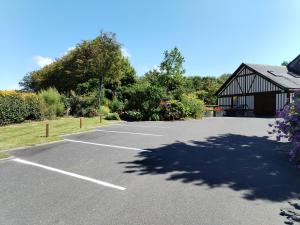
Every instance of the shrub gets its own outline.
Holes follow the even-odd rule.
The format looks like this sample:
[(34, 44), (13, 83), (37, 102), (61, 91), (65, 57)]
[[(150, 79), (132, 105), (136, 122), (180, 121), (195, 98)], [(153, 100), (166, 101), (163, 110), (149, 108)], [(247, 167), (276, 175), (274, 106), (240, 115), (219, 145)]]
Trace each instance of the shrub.
[(186, 116), (188, 116), (192, 117), (196, 119), (198, 118), (202, 118), (204, 114), (205, 110), (205, 106), (203, 101), (197, 98), (198, 97), (194, 94), (188, 94), (182, 96), (182, 102), (186, 109)]
[(122, 112), (124, 109), (125, 105), (122, 101), (116, 100), (114, 100), (110, 102), (109, 107), (112, 112)]
[(289, 142), (290, 142), (292, 146), (290, 150), (289, 149), (289, 154), (291, 161), (295, 162), (299, 167), (300, 165), (300, 123), (299, 125), (300, 117), (300, 93), (295, 93), (294, 103), (288, 104), (290, 105), (285, 105), (283, 109), (282, 110), (278, 112), (278, 117), (280, 118), (276, 120), (274, 124), (269, 124), (269, 125), (272, 129), (273, 130), (268, 133), (272, 134), (270, 133), (276, 134), (276, 137), (279, 142), (282, 138), (287, 138)]
[(23, 98), (25, 102), (26, 115), (25, 118), (27, 120), (39, 120), (43, 119), (44, 116), (42, 110), (42, 100), (38, 95), (31, 93), (27, 93), (23, 95)]
[[(124, 89), (122, 95), (123, 101), (127, 103), (125, 107), (125, 111), (128, 111), (130, 116), (135, 114), (135, 112), (139, 112), (137, 114), (142, 116), (141, 120), (147, 120), (151, 119), (151, 116), (154, 111), (152, 110), (158, 108), (161, 100), (162, 99), (167, 96), (164, 89), (160, 87), (152, 86), (151, 87), (149, 83), (139, 83), (132, 85)], [(136, 117), (139, 118), (139, 116)]]
[(166, 104), (161, 105), (161, 111), (162, 117), (166, 120), (177, 120), (183, 118), (187, 116), (187, 111), (183, 104), (180, 102), (176, 100), (171, 100), (171, 101), (164, 103)]
[(112, 113), (108, 113), (106, 117), (105, 118), (105, 119), (110, 120), (120, 120), (120, 118), (118, 114), (119, 113), (114, 113), (116, 112)]
[(38, 120), (42, 118), (41, 107), (41, 101), (38, 96), (32, 93), (20, 93), (13, 91), (0, 91), (0, 125), (5, 125), (13, 123), (19, 123), (25, 120), (29, 119), (34, 120)]
[(150, 120), (153, 121), (160, 121), (161, 119), (161, 117), (159, 113), (154, 113), (150, 116)]
[(109, 107), (108, 107), (104, 105), (102, 106), (101, 106), (100, 110), (100, 114), (106, 116), (110, 113), (110, 111)]
[(69, 98), (65, 95), (61, 94), (61, 102), (62, 102), (64, 106), (65, 112), (64, 114), (69, 115), (70, 107), (70, 98)]
[(1, 125), (4, 125), (12, 123), (19, 123), (25, 120), (26, 112), (25, 103), (23, 98), (15, 92), (1, 92), (0, 97), (0, 121)]
[(61, 99), (61, 96), (58, 91), (54, 88), (50, 88), (46, 90), (42, 90), (39, 94), (40, 97), (43, 101), (42, 107), (42, 111), (45, 117), (49, 119), (52, 119), (56, 117), (57, 116), (62, 116), (64, 112), (65, 108), (63, 103)]
[(141, 121), (143, 118), (143, 116), (141, 112), (137, 111), (125, 111), (122, 115), (121, 113), (121, 118), (128, 121)]
[(98, 110), (98, 102), (97, 95), (94, 93), (89, 93), (89, 95), (84, 95), (82, 96), (76, 95), (76, 93), (72, 91), (71, 90), (69, 102), (70, 104), (70, 114), (74, 115), (75, 116), (86, 116), (88, 117), (95, 116), (99, 115)]
[(92, 107), (88, 107), (84, 109), (82, 109), (82, 116), (85, 117), (94, 117), (98, 115), (99, 115), (98, 112), (98, 110)]

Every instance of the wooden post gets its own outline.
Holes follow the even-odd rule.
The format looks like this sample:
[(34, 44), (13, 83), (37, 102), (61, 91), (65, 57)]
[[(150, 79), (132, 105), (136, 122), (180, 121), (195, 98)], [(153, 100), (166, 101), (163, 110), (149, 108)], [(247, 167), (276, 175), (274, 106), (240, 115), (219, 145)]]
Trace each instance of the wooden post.
[(83, 119), (84, 118), (80, 117), (80, 128), (82, 128), (83, 124)]
[(102, 114), (100, 114), (100, 123), (102, 123)]
[(49, 124), (50, 123), (46, 122), (46, 137), (49, 137)]

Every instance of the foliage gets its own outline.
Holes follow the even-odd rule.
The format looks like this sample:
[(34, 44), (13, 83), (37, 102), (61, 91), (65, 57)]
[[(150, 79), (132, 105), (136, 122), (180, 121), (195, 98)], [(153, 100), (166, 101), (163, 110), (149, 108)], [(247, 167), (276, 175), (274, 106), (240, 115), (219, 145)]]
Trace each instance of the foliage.
[(215, 94), (224, 82), (228, 79), (231, 74), (224, 74), (219, 77), (215, 77), (207, 76), (203, 77), (197, 76), (191, 76), (186, 78), (185, 89), (185, 93), (195, 93), (199, 99), (203, 100), (205, 104), (210, 105), (218, 104), (217, 103), (217, 97)]
[(80, 95), (84, 95), (88, 94), (92, 92), (95, 92), (95, 94), (98, 90), (99, 80), (96, 78), (91, 78), (93, 79), (89, 79), (87, 82), (79, 83), (76, 88), (76, 94)]
[(161, 120), (161, 116), (159, 112), (154, 112), (149, 119), (149, 120), (154, 121), (160, 121)]
[(37, 95), (33, 93), (25, 93), (23, 94), (22, 94), (25, 104), (26, 115), (25, 118), (27, 120), (39, 120), (43, 119), (44, 116), (42, 110), (41, 111), (43, 103), (41, 98)]
[(184, 58), (177, 47), (174, 47), (170, 52), (166, 51), (165, 51), (164, 55), (164, 59), (161, 63), (160, 65), (160, 69), (159, 84), (166, 88), (167, 93), (171, 93), (176, 96), (174, 97), (179, 97), (182, 92), (182, 86), (184, 82), (184, 79), (183, 74), (185, 73), (185, 69), (183, 67), (183, 63), (185, 62)]
[(204, 113), (205, 107), (204, 103), (202, 100), (198, 99), (196, 95), (191, 93), (192, 94), (186, 94), (182, 96), (182, 102), (185, 107), (187, 112), (186, 113), (187, 115), (196, 119), (198, 118), (202, 118)]
[(106, 116), (110, 113), (110, 110), (108, 106), (102, 105), (100, 109), (100, 114)]
[(161, 109), (162, 117), (166, 120), (176, 120), (181, 119), (187, 116), (187, 110), (183, 104), (183, 103), (180, 102), (176, 100), (172, 100), (168, 102), (162, 105), (161, 104)]
[(184, 58), (177, 47), (174, 47), (170, 52), (165, 50), (164, 54), (164, 58), (160, 65), (159, 70), (157, 69), (151, 70), (144, 75), (146, 79), (151, 85), (155, 85), (164, 88), (167, 93), (173, 96), (178, 99), (183, 92), (184, 80), (185, 80), (184, 76), (185, 70), (183, 67), (183, 63), (185, 62)]
[(115, 113), (108, 113), (105, 118), (107, 120), (120, 120), (119, 114), (114, 112)]
[[(96, 92), (91, 92), (84, 95), (78, 95), (73, 91), (71, 91), (70, 96), (70, 114), (79, 117), (91, 117), (98, 116), (99, 112), (98, 97)], [(107, 105), (107, 99), (103, 98), (105, 99), (102, 99), (101, 108), (101, 114), (105, 116), (110, 112), (110, 111)]]
[(151, 86), (149, 83), (145, 82), (140, 82), (124, 89), (123, 92), (123, 98), (122, 100), (126, 102), (125, 109), (127, 111), (133, 111), (133, 112), (137, 111), (141, 113), (142, 117), (141, 119), (145, 120), (149, 120), (154, 111), (158, 108), (161, 100), (162, 99), (166, 97), (166, 94), (163, 88), (155, 86)]
[(121, 46), (116, 39), (115, 34), (101, 32), (101, 34), (94, 39), (89, 41), (85, 40), (78, 44), (74, 50), (70, 51), (64, 56), (39, 70), (33, 71), (27, 74), (19, 84), (26, 90), (39, 91), (51, 87), (55, 87), (60, 92), (66, 93), (71, 90), (75, 90), (79, 84), (83, 84), (78, 89), (85, 89), (86, 93), (86, 89), (93, 86), (86, 85), (87, 82), (94, 81), (93, 79), (99, 79), (100, 75), (104, 76), (104, 84), (118, 86), (122, 83), (132, 83), (135, 79), (135, 72), (127, 58), (122, 56), (121, 50)]
[(0, 91), (0, 125), (5, 125), (13, 123), (19, 123), (25, 120), (37, 120), (42, 119), (41, 104), (42, 104), (40, 98), (36, 95), (32, 93), (18, 93), (14, 91)]
[(290, 63), (287, 61), (283, 61), (281, 64), (281, 66), (286, 66)]
[(63, 102), (62, 101), (61, 96), (58, 91), (54, 88), (48, 88), (47, 90), (43, 90), (39, 92), (39, 96), (42, 100), (42, 102), (41, 109), (44, 116), (48, 119), (53, 119), (57, 116), (61, 116), (64, 114), (65, 106)]
[[(56, 60), (51, 64), (36, 71), (32, 71), (24, 77), (21, 83), (25, 90), (32, 90), (37, 92), (52, 87), (59, 91), (60, 97), (56, 90), (56, 95), (62, 104), (55, 105), (50, 104), (47, 96), (42, 97), (41, 110), (49, 119), (62, 114), (63, 109), (67, 109), (64, 113), (76, 116), (94, 116), (99, 114), (99, 98), (101, 93), (101, 101), (100, 105), (106, 107), (100, 108), (107, 110), (103, 114), (107, 115), (109, 111), (116, 112), (126, 119), (133, 120), (148, 120), (175, 119), (182, 118), (188, 116), (195, 118), (200, 118), (203, 113), (203, 104), (217, 104), (216, 92), (229, 76), (229, 74), (225, 74), (219, 77), (215, 77), (185, 76), (185, 71), (184, 67), (185, 59), (177, 47), (164, 52), (162, 62), (154, 69), (150, 70), (143, 76), (137, 77), (134, 69), (131, 65), (128, 58), (122, 55), (120, 43), (116, 39), (115, 34), (101, 32), (99, 36), (92, 40), (85, 40), (78, 44), (74, 50), (70, 51), (62, 57)], [(172, 100), (170, 111), (166, 106), (160, 107), (161, 100)], [(102, 92), (99, 94), (99, 87), (103, 85)]]
[(7, 94), (3, 94), (3, 92), (0, 96), (0, 121), (1, 125), (4, 125), (12, 123), (19, 123), (25, 120), (25, 106), (24, 101), (21, 96), (15, 93)]
[(137, 111), (128, 110), (121, 114), (121, 118), (124, 120), (131, 121), (141, 121), (143, 118), (143, 116), (141, 112)]
[(164, 54), (164, 58), (160, 65), (159, 69), (154, 69), (149, 71), (145, 74), (144, 79), (152, 85), (157, 86), (164, 88), (167, 94), (173, 98), (179, 100), (183, 94), (196, 93), (198, 98), (202, 100), (207, 104), (217, 104), (217, 97), (215, 94), (222, 84), (229, 78), (230, 74), (224, 74), (219, 77), (212, 77), (208, 76), (204, 77), (196, 76), (190, 76), (186, 77), (184, 76), (185, 70), (182, 65), (185, 61), (179, 50), (176, 47), (170, 51), (166, 51)]
[(112, 101), (111, 101), (109, 105), (110, 110), (113, 112), (117, 112), (119, 113), (123, 111), (125, 106), (125, 104), (123, 102), (116, 99)]
[(285, 105), (283, 109), (282, 110), (278, 112), (278, 117), (280, 118), (276, 120), (274, 124), (269, 124), (272, 129), (271, 133), (275, 134), (278, 141), (279, 141), (283, 138), (287, 138), (288, 140), (292, 145), (292, 147), (289, 152), (290, 159), (298, 165), (300, 166), (300, 122), (299, 124), (300, 118), (300, 93), (295, 93), (295, 95), (294, 102), (288, 105)]
[(98, 115), (98, 109), (97, 107), (98, 103), (97, 94), (95, 93), (91, 93), (86, 95), (82, 95), (82, 96), (76, 94), (75, 92), (71, 91), (70, 101), (70, 105), (71, 111), (70, 110), (71, 115), (78, 116), (85, 116), (89, 117)]

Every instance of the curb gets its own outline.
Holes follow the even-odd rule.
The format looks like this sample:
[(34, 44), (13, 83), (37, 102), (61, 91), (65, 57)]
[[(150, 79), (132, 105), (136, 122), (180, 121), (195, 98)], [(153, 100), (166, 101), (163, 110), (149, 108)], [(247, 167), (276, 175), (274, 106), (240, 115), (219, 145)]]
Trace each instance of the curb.
[(0, 159), (0, 163), (2, 161), (4, 161), (10, 160), (16, 157), (13, 156), (8, 156), (10, 157)]
[(36, 144), (24, 146), (10, 149), (5, 150), (1, 150), (1, 152), (8, 153), (12, 151), (16, 151), (23, 150), (33, 147), (37, 147), (47, 145), (53, 144), (61, 142), (64, 142), (64, 140), (56, 140), (58, 141), (53, 141), (45, 143)]

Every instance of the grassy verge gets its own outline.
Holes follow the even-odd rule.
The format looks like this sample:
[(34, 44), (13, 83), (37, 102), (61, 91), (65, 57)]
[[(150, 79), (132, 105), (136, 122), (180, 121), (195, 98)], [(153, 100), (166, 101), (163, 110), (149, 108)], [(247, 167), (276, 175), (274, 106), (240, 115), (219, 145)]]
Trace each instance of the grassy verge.
[(11, 155), (9, 155), (5, 153), (1, 153), (0, 151), (0, 159), (7, 158), (10, 156)]
[(48, 121), (50, 128), (50, 133), (48, 138), (45, 137), (45, 125), (46, 121), (30, 122), (26, 122), (19, 124), (10, 125), (2, 127), (0, 127), (0, 150), (9, 149), (18, 147), (27, 146), (55, 141), (63, 139), (60, 136), (60, 135), (90, 130), (96, 126), (103, 125), (109, 123), (104, 119), (101, 125), (99, 122), (99, 117), (89, 118), (83, 118), (83, 128), (80, 129), (79, 124), (79, 118), (70, 117), (66, 117)]

